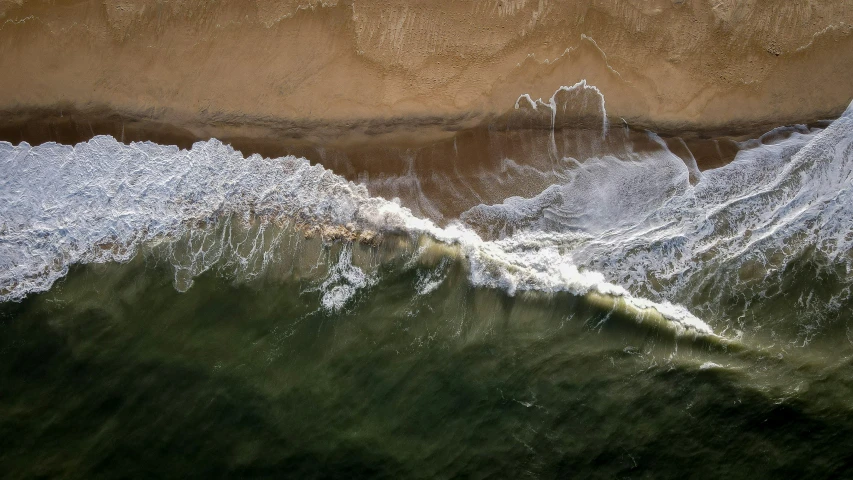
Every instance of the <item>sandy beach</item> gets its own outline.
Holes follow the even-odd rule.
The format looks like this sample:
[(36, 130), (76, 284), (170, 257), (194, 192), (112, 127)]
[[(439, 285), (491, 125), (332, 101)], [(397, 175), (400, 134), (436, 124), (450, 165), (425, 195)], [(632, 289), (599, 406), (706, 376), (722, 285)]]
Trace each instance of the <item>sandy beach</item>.
[(247, 145), (251, 151), (264, 151), (278, 145), (429, 143), (451, 137), (457, 130), (502, 123), (522, 93), (546, 100), (561, 86), (585, 80), (603, 92), (609, 121), (684, 136), (705, 137), (756, 134), (778, 125), (809, 122), (838, 116), (850, 102), (853, 89), (853, 1), (737, 2), (683, 1), (638, 2), (517, 0), (409, 2), (314, 1), (288, 2), (222, 2), (214, 7), (203, 1), (43, 1), (1, 0), (0, 11), (0, 137), (13, 142), (78, 141), (103, 132), (128, 140), (145, 139), (177, 144), (214, 137)]
[(415, 479), (853, 479), (853, 0), (0, 0), (0, 478), (180, 478)]

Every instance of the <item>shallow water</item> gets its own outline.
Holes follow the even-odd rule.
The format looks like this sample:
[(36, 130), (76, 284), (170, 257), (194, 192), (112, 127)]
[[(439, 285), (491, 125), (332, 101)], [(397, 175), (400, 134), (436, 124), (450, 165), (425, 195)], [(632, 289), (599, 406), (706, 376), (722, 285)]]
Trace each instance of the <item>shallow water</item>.
[[(853, 329), (850, 318), (853, 169), (853, 109), (825, 128), (785, 127), (743, 144), (732, 164), (703, 171), (650, 132), (639, 149), (635, 134), (603, 124), (601, 131), (559, 130), (486, 163), (432, 171), (404, 156), (399, 171), (353, 183), (302, 158), (247, 158), (216, 141), (198, 143), (189, 152), (150, 143), (122, 144), (108, 136), (75, 146), (0, 144), (0, 266), (0, 386), (0, 468), (12, 477), (232, 476), (357, 477), (755, 477), (843, 477), (853, 470)], [(598, 91), (580, 83), (533, 107), (558, 111), (562, 101), (597, 105)]]

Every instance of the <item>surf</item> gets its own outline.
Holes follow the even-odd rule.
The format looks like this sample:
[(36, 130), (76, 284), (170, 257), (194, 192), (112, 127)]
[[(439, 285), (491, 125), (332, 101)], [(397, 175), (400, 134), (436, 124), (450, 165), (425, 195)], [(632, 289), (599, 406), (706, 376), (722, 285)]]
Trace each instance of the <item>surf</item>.
[[(126, 144), (106, 135), (72, 146), (49, 143), (37, 146), (0, 143), (0, 222), (0, 301), (16, 301), (51, 288), (75, 264), (130, 261), (146, 245), (163, 244), (171, 254), (177, 290), (191, 289), (194, 278), (215, 266), (229, 265), (234, 275), (257, 275), (285, 257), (292, 238), (316, 235), (325, 241), (381, 243), (384, 237), (401, 236), (414, 244), (430, 239), (412, 258), (440, 250), (444, 256), (465, 260), (471, 285), (507, 292), (567, 292), (645, 323), (660, 324), (679, 335), (717, 337), (712, 324), (691, 313), (693, 308), (729, 330), (732, 325), (713, 303), (744, 282), (743, 266), (752, 265), (754, 277), (766, 280), (804, 250), (816, 247), (834, 262), (846, 262), (851, 240), (842, 232), (853, 216), (844, 199), (850, 194), (852, 109), (823, 130), (796, 127), (780, 142), (769, 136), (744, 147), (732, 164), (702, 173), (699, 182), (691, 183), (691, 167), (662, 144), (660, 152), (576, 159), (563, 156), (555, 139), (559, 96), (566, 102), (588, 94), (604, 119), (602, 129), (608, 128), (601, 92), (584, 82), (558, 90), (548, 102), (529, 102), (535, 109), (549, 107), (552, 120), (551, 161), (564, 165), (558, 172), (559, 181), (533, 197), (509, 197), (501, 204), (475, 206), (444, 225), (416, 215), (398, 199), (385, 199), (321, 166), (293, 156), (277, 158), (248, 157), (215, 139), (197, 143), (187, 150), (147, 142)], [(324, 308), (335, 311), (375, 280), (343, 258), (321, 287)], [(704, 283), (720, 293), (702, 298), (695, 290)], [(772, 251), (786, 248), (788, 252), (779, 260)]]

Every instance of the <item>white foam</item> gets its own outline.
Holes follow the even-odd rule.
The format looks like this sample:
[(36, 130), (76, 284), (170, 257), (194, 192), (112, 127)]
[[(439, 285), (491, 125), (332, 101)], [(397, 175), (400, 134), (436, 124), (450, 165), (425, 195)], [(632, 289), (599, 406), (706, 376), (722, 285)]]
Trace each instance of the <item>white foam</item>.
[[(50, 143), (40, 146), (0, 144), (0, 300), (18, 300), (32, 292), (44, 291), (67, 272), (69, 266), (78, 263), (125, 261), (133, 257), (140, 243), (157, 239), (181, 237), (197, 228), (196, 222), (213, 222), (233, 215), (262, 217), (266, 221), (289, 220), (309, 224), (390, 230), (406, 228), (407, 223), (419, 224), (409, 211), (392, 202), (369, 196), (365, 187), (350, 183), (328, 170), (300, 158), (265, 159), (255, 155), (247, 158), (217, 140), (196, 143), (190, 151), (148, 142), (125, 145), (106, 135), (72, 147)], [(192, 276), (201, 272), (195, 267), (191, 272)]]
[(417, 294), (421, 296), (426, 296), (438, 289), (447, 277), (447, 270), (449, 261), (447, 257), (444, 257), (435, 268), (419, 271), (415, 286), (417, 291)]
[(352, 249), (351, 245), (345, 245), (340, 253), (338, 263), (333, 266), (328, 277), (319, 288), (323, 293), (321, 299), (321, 305), (327, 311), (332, 313), (341, 311), (355, 296), (361, 290), (376, 283), (376, 278), (368, 275), (360, 268), (352, 264)]
[(535, 100), (528, 94), (523, 94), (519, 96), (514, 106), (515, 110), (521, 109), (522, 105), (537, 112), (541, 110), (550, 116), (551, 138), (551, 156), (556, 159), (560, 157), (556, 140), (556, 128), (564, 119), (570, 121), (581, 121), (591, 114), (601, 119), (601, 133), (602, 137), (606, 136), (608, 129), (608, 122), (604, 95), (596, 86), (587, 84), (587, 80), (583, 79), (570, 86), (560, 86), (545, 103), (541, 98)]
[(657, 302), (635, 296), (623, 287), (607, 281), (602, 273), (588, 269), (581, 269), (574, 261), (570, 252), (561, 251), (548, 236), (529, 231), (519, 233), (506, 239), (493, 241), (484, 241), (471, 232), (461, 235), (459, 240), (469, 260), (471, 268), (471, 280), (474, 285), (503, 289), (513, 296), (517, 291), (567, 292), (577, 295), (596, 293), (606, 296), (620, 298), (628, 305), (639, 311), (653, 309), (675, 325), (677, 330), (694, 334), (713, 334), (712, 328), (685, 308), (665, 301)]
[[(104, 135), (73, 147), (51, 144), (36, 147), (0, 143), (0, 301), (19, 300), (31, 293), (46, 290), (74, 264), (130, 260), (145, 242), (182, 242), (181, 255), (172, 255), (178, 289), (190, 288), (193, 278), (223, 259), (237, 271), (261, 272), (286, 242), (266, 228), (273, 222), (294, 222), (316, 226), (429, 235), (440, 241), (457, 245), (470, 264), (470, 280), (474, 285), (502, 289), (511, 294), (521, 291), (568, 292), (578, 295), (597, 294), (619, 299), (638, 311), (653, 309), (682, 330), (711, 335), (711, 327), (670, 298), (692, 305), (697, 285), (711, 278), (716, 284), (712, 292), (719, 296), (745, 282), (762, 282), (784, 270), (789, 261), (812, 248), (853, 272), (853, 148), (853, 107), (822, 132), (801, 128), (772, 132), (760, 142), (750, 143), (729, 166), (704, 172), (696, 185), (690, 185), (690, 171), (681, 159), (667, 151), (587, 160), (562, 173), (564, 181), (529, 199), (513, 197), (498, 205), (481, 205), (463, 214), (460, 220), (441, 229), (428, 219), (418, 218), (397, 202), (370, 196), (365, 188), (298, 157), (266, 159), (256, 155), (247, 158), (218, 141), (198, 142), (190, 151), (146, 142), (126, 145)], [(351, 251), (345, 247), (320, 289), (323, 309), (338, 312), (377, 279), (352, 264)], [(437, 271), (418, 280), (417, 291), (425, 296), (439, 287), (446, 274)], [(505, 237), (487, 242), (471, 227), (487, 229), (500, 223), (512, 226)], [(722, 296), (694, 304), (710, 312)], [(813, 309), (819, 300), (810, 295), (803, 300), (804, 308)], [(260, 225), (242, 230), (229, 222)], [(586, 92), (590, 87), (583, 83), (568, 88)], [(535, 109), (546, 104), (526, 97)], [(818, 308), (844, 304), (833, 299)], [(554, 111), (554, 97), (547, 105)]]
[[(267, 254), (282, 247), (281, 237), (266, 238), (265, 225), (270, 222), (293, 221), (315, 225), (428, 234), (441, 241), (458, 244), (470, 261), (473, 284), (504, 289), (511, 294), (521, 290), (565, 291), (580, 295), (592, 292), (621, 297), (637, 308), (654, 308), (670, 320), (700, 333), (710, 333), (710, 328), (685, 310), (667, 304), (640, 299), (593, 270), (580, 270), (569, 255), (550, 245), (548, 238), (526, 233), (501, 241), (484, 241), (470, 228), (458, 222), (441, 229), (430, 220), (415, 217), (399, 203), (369, 196), (365, 187), (348, 182), (328, 170), (300, 158), (265, 159), (255, 155), (247, 158), (217, 140), (196, 143), (190, 151), (148, 143), (121, 144), (111, 137), (101, 136), (73, 147), (53, 144), (39, 146), (0, 144), (0, 285), (3, 301), (21, 299), (30, 293), (46, 290), (66, 273), (70, 264), (129, 260), (144, 242), (184, 239), (183, 256), (173, 255), (178, 289), (190, 288), (192, 279), (226, 256), (238, 271), (256, 263), (261, 270), (269, 262)], [(352, 264), (346, 249), (321, 287), (323, 308), (337, 312), (374, 280)], [(234, 217), (248, 221), (252, 215), (261, 227), (247, 229), (236, 242), (230, 223)], [(438, 277), (422, 284), (423, 294), (438, 286)], [(218, 229), (197, 225), (226, 223)]]
[[(499, 205), (481, 205), (464, 213), (461, 218), (492, 235), (516, 231), (506, 241), (512, 243), (522, 239), (539, 244), (531, 248), (540, 255), (549, 250), (555, 252), (538, 261), (522, 260), (532, 266), (571, 257), (571, 264), (599, 272), (609, 280), (657, 302), (656, 310), (665, 309), (666, 299), (674, 299), (720, 318), (733, 315), (725, 309), (726, 299), (748, 292), (759, 297), (774, 294), (768, 290), (783, 283), (783, 273), (804, 256), (819, 256), (833, 276), (841, 274), (846, 289), (839, 293), (804, 288), (800, 301), (802, 309), (796, 313), (807, 336), (845, 302), (837, 295), (849, 297), (853, 278), (853, 148), (853, 105), (824, 131), (800, 126), (776, 129), (757, 141), (746, 142), (732, 164), (703, 172), (696, 185), (690, 185), (690, 171), (684, 161), (663, 148), (655, 153), (588, 159), (564, 174), (566, 180), (529, 199), (511, 198)], [(557, 266), (548, 267), (558, 276)], [(506, 279), (508, 289), (514, 279)]]

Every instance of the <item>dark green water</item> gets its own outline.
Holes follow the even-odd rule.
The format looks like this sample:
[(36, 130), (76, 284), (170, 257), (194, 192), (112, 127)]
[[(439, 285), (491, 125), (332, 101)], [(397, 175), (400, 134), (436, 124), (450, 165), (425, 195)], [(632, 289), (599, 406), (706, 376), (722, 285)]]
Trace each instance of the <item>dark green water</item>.
[[(853, 106), (841, 118), (820, 127), (789, 126), (738, 144), (738, 156), (726, 166), (700, 172), (695, 159), (678, 157), (654, 133), (603, 127), (602, 132), (551, 131), (547, 142), (514, 159), (495, 149), (485, 164), (471, 164), (456, 148), (442, 171), (401, 153), (402, 174), (359, 174), (357, 184), (305, 159), (247, 157), (214, 139), (187, 149), (101, 137), (73, 146), (0, 145), (0, 478), (21, 478), (853, 478)], [(580, 84), (557, 93), (593, 92), (604, 114), (599, 90)], [(560, 110), (554, 98), (536, 108)]]
[[(500, 291), (470, 286), (464, 262), (442, 261), (433, 265), (407, 265), (406, 248), (354, 246), (353, 260), (375, 264), (378, 278), (335, 314), (321, 308), (317, 284), (329, 266), (275, 268), (253, 280), (236, 282), (215, 269), (201, 275), (185, 294), (174, 289), (172, 268), (147, 253), (128, 263), (79, 266), (51, 290), (2, 307), (0, 326), (0, 470), (5, 478), (762, 478), (842, 478), (853, 475), (853, 359), (850, 348), (829, 352), (824, 348), (727, 351), (684, 340), (612, 316), (569, 294), (524, 294), (511, 297)], [(299, 256), (327, 255), (333, 264), (342, 246), (308, 241)], [(418, 293), (424, 278), (437, 272), (446, 278), (433, 292)]]

